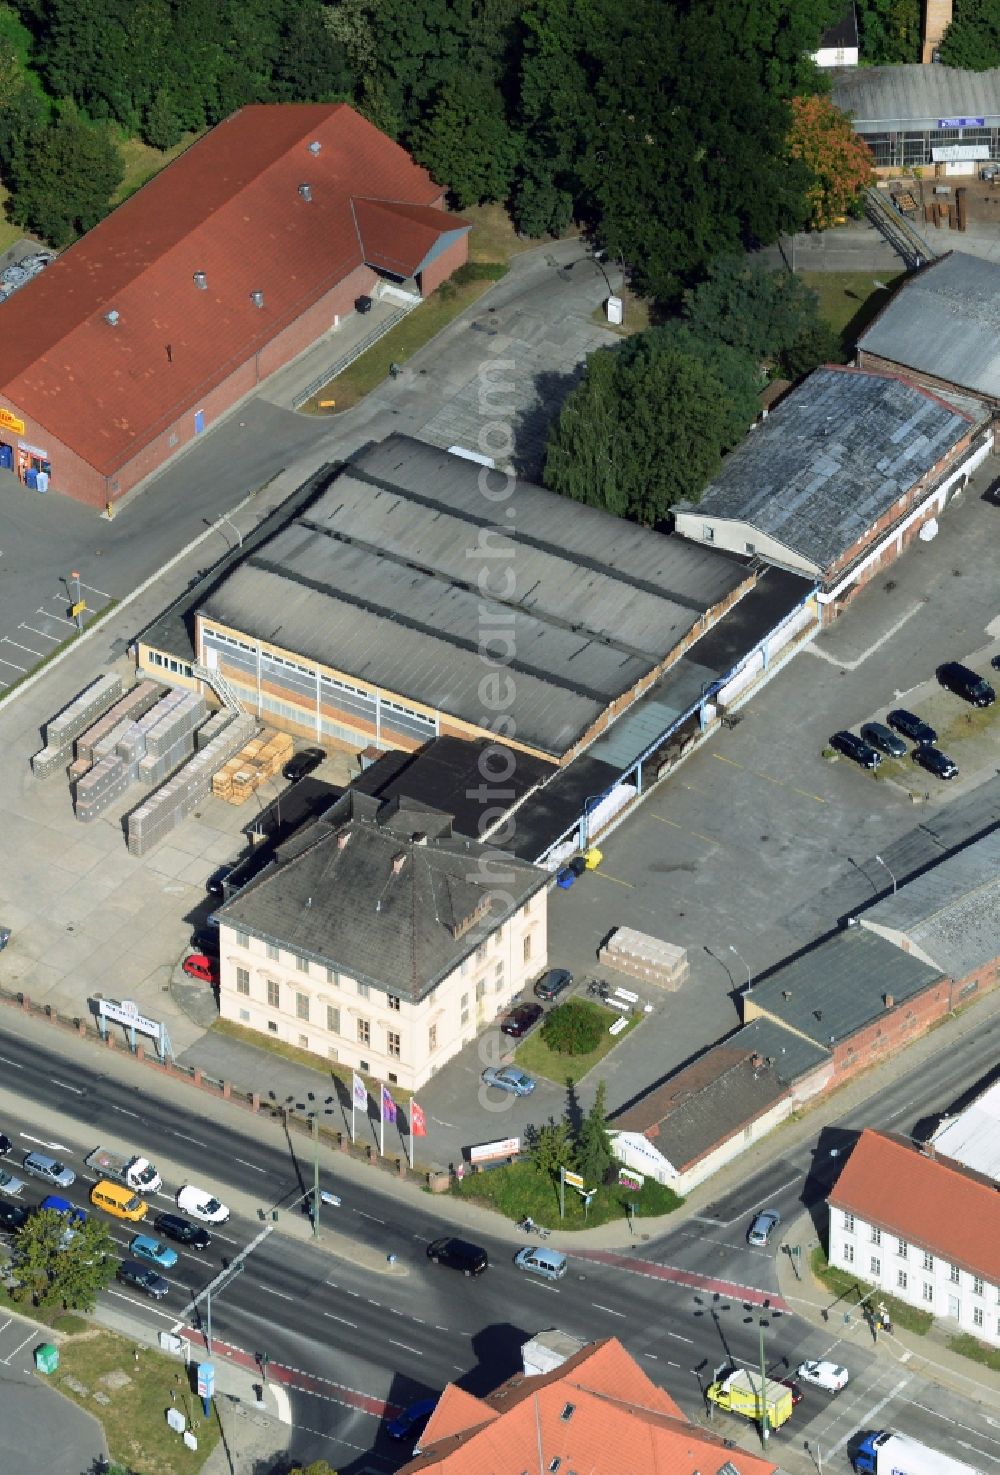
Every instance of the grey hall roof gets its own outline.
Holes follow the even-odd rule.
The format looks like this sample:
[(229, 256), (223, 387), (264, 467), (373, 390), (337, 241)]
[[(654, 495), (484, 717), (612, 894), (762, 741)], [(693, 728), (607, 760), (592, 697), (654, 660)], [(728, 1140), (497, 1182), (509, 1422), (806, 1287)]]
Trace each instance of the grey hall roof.
[(816, 370), (732, 451), (693, 509), (700, 516), (746, 523), (808, 560), (820, 574), (853, 547), (863, 534), (971, 430), (971, 418), (929, 392), (895, 375), (829, 366)]
[[(519, 741), (556, 756), (571, 748), (612, 703), (658, 665), (705, 615), (751, 578), (748, 561), (646, 529), (519, 480), (501, 501), (483, 491), (483, 467), (405, 436), (393, 435), (348, 464), (319, 498), (247, 559), (211, 594), (200, 612), (206, 618), (477, 726), (489, 722), (480, 685), (488, 668), (482, 652), (512, 653), (504, 663), (513, 693), (509, 709)], [(491, 473), (494, 487), (504, 485), (501, 473)]]
[(941, 121), (957, 118), (984, 117), (986, 127), (1000, 122), (1000, 68), (977, 72), (939, 65), (908, 64), (879, 67), (831, 69), (831, 98), (838, 109), (851, 115), (854, 128), (859, 133), (889, 131), (919, 131), (925, 128), (936, 129)]
[(1000, 398), (1000, 264), (955, 250), (923, 268), (906, 282), (858, 340), (857, 349), (961, 387)]

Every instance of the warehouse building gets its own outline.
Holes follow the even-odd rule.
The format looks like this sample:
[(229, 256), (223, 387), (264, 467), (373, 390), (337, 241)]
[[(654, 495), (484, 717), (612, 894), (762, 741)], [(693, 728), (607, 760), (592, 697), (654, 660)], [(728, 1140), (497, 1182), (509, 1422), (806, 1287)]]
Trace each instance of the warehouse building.
[(984, 162), (1000, 159), (1000, 69), (969, 71), (939, 65), (908, 64), (879, 67), (847, 67), (832, 73), (831, 101), (850, 117), (853, 128), (871, 150), (876, 170), (881, 173), (916, 168), (951, 176), (975, 175)]
[(15, 465), (26, 482), (102, 507), (117, 500), (192, 442), (245, 396), (381, 290), (398, 292), (410, 303), (431, 292), (467, 259), (467, 224), (444, 210), (445, 191), (394, 142), (345, 105), (279, 105), (246, 106), (211, 131), (0, 307), (0, 464)]
[(679, 505), (675, 512), (676, 531), (696, 542), (765, 560), (814, 578), (821, 585), (817, 597), (825, 622), (836, 616), (862, 587), (892, 564), (914, 538), (934, 536), (938, 514), (992, 450), (991, 411), (981, 400), (949, 391), (947, 399), (896, 374), (827, 365), (807, 377), (725, 460), (721, 471), (695, 503)]

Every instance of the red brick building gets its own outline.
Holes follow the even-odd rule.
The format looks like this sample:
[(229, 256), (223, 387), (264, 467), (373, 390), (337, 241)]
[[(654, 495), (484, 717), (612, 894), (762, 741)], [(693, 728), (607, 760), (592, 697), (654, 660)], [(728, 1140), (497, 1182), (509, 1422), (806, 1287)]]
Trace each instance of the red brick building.
[(444, 211), (445, 191), (396, 144), (344, 104), (247, 106), (211, 131), (2, 306), (0, 349), (0, 439), (12, 447), (14, 465), (25, 475), (42, 470), (50, 488), (101, 508), (130, 490), (226, 413), (234, 404), (340, 322), (382, 280), (406, 282), (426, 296), (467, 259), (468, 224)]

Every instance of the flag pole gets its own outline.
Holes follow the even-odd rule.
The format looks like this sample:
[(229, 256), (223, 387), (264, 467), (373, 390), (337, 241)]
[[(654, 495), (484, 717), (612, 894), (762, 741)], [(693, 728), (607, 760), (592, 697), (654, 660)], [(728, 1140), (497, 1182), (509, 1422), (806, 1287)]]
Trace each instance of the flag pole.
[(380, 1089), (380, 1139), (379, 1150), (380, 1156), (384, 1157), (384, 1137), (385, 1115), (385, 1088), (383, 1084)]

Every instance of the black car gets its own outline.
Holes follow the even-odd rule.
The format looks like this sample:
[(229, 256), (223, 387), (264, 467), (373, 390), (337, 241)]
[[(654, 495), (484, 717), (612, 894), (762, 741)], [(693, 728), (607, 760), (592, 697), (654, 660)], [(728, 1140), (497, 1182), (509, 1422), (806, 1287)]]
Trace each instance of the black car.
[(568, 970), (562, 969), (553, 969), (548, 971), (534, 984), (533, 989), (536, 998), (546, 1001), (553, 1001), (562, 993), (572, 986), (573, 980), (572, 974)]
[(996, 701), (995, 691), (988, 681), (969, 668), (958, 662), (953, 661), (942, 664), (937, 670), (937, 677), (942, 686), (977, 707), (988, 707)]
[(31, 1211), (26, 1205), (0, 1202), (0, 1231), (15, 1233), (25, 1224), (30, 1215)]
[(291, 758), (285, 765), (282, 772), (285, 779), (294, 782), (306, 776), (313, 771), (324, 761), (326, 754), (322, 748), (310, 747), (302, 750)]
[(890, 727), (915, 743), (922, 745), (934, 745), (937, 741), (937, 733), (932, 727), (907, 709), (894, 709), (887, 714), (887, 721)]
[(875, 748), (855, 734), (847, 730), (842, 730), (833, 734), (830, 739), (830, 746), (836, 751), (852, 759), (866, 769), (873, 770), (881, 764), (881, 755)]
[(500, 1032), (512, 1038), (522, 1038), (537, 1022), (542, 1016), (544, 1011), (540, 1005), (532, 1002), (525, 1002), (517, 1005), (510, 1011), (501, 1023)]
[(194, 1224), (182, 1216), (170, 1213), (162, 1213), (154, 1220), (154, 1228), (161, 1234), (182, 1244), (197, 1250), (207, 1250), (211, 1243), (211, 1236), (203, 1227)]
[(117, 1278), (120, 1282), (134, 1286), (157, 1300), (162, 1299), (169, 1293), (170, 1286), (168, 1281), (151, 1268), (137, 1261), (131, 1260), (123, 1260), (118, 1267)]
[(1000, 654), (993, 656), (991, 662), (991, 667), (994, 669), (1000, 670)]
[(462, 1239), (453, 1237), (441, 1237), (431, 1242), (427, 1248), (427, 1256), (435, 1263), (439, 1263), (463, 1272), (468, 1277), (482, 1273), (488, 1267), (488, 1257), (485, 1249)]
[(913, 759), (922, 767), (941, 779), (951, 779), (957, 776), (959, 772), (957, 764), (934, 746), (928, 745), (920, 745), (913, 752)]
[(220, 949), (219, 929), (211, 927), (203, 927), (197, 929), (192, 933), (190, 947), (194, 952), (206, 954), (212, 957), (218, 957)]
[(208, 878), (206, 882), (206, 892), (215, 897), (222, 898), (225, 894), (224, 884), (234, 868), (234, 864), (226, 864), (217, 868)]
[(13, 1144), (11, 1139), (6, 1134), (0, 1133), (0, 1156), (4, 1156), (9, 1155), (13, 1148)]
[(906, 744), (884, 724), (877, 722), (870, 722), (862, 725), (860, 729), (860, 735), (863, 740), (885, 755), (892, 758), (902, 758), (906, 756), (907, 750)]

